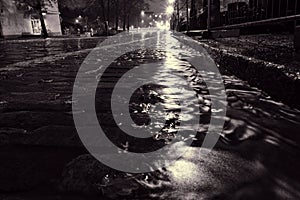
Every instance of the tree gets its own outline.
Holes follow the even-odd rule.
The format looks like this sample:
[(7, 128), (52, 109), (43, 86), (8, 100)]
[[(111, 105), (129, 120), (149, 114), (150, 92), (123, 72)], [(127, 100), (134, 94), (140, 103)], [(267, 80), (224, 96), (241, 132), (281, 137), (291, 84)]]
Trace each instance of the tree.
[(41, 24), (42, 32), (42, 36), (45, 38), (49, 37), (48, 36), (48, 34), (44, 19), (43, 12), (44, 10), (45, 12), (48, 7), (53, 7), (53, 4), (58, 2), (56, 1), (58, 0), (15, 0), (16, 5), (18, 9), (22, 9), (23, 10), (26, 12), (36, 12), (38, 13)]
[(195, 0), (191, 0), (190, 20), (190, 28), (192, 29), (196, 27), (197, 25), (197, 15), (196, 2)]
[[(77, 0), (58, 0), (59, 2), (60, 9), (65, 10), (70, 7), (70, 10), (74, 10), (78, 8), (80, 11), (80, 15), (87, 16), (90, 22), (93, 23), (97, 20), (99, 22), (103, 23), (108, 20), (110, 26), (114, 24), (113, 26), (118, 29), (120, 20), (122, 21), (124, 30), (130, 26), (130, 20), (139, 19), (140, 14), (141, 10), (145, 10), (149, 7), (147, 2), (152, 0), (87, 0), (83, 1)], [(61, 14), (64, 16), (67, 14), (63, 13)], [(131, 17), (134, 16), (135, 18)], [(80, 8), (77, 7), (80, 6)]]
[[(103, 22), (107, 21), (109, 24), (111, 20), (111, 16), (110, 14), (114, 0), (86, 0), (83, 8), (81, 8), (82, 12), (82, 14), (89, 17), (89, 19), (93, 21), (98, 20), (98, 21), (100, 20)], [(66, 7), (68, 7), (68, 3), (65, 2), (69, 2), (72, 0), (65, 0), (64, 3), (61, 3)], [(60, 0), (62, 1), (64, 0)]]
[(120, 20), (119, 11), (120, 13), (119, 6), (119, 1), (121, 0), (113, 0), (113, 2), (115, 13), (115, 29), (118, 30), (119, 24), (119, 18)]
[(121, 8), (122, 6), (123, 24), (123, 29), (125, 32), (126, 28), (126, 21), (127, 23), (127, 29), (129, 29), (130, 25), (130, 17), (133, 15), (139, 16), (141, 11), (142, 10), (146, 10), (149, 8), (149, 4), (147, 3), (151, 0), (121, 0), (122, 3)]

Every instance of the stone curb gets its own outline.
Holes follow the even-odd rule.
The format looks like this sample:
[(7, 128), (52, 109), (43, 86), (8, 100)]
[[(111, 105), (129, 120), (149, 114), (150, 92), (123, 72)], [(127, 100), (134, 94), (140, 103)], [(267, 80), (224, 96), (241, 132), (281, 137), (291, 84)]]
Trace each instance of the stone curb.
[(208, 52), (219, 66), (220, 70), (224, 70), (234, 75), (243, 80), (247, 81), (250, 85), (261, 89), (267, 93), (275, 99), (283, 102), (290, 106), (300, 108), (300, 95), (296, 95), (300, 93), (300, 75), (299, 71), (294, 70), (285, 66), (249, 57), (234, 53), (229, 52), (223, 49), (218, 49), (200, 41), (198, 41)]

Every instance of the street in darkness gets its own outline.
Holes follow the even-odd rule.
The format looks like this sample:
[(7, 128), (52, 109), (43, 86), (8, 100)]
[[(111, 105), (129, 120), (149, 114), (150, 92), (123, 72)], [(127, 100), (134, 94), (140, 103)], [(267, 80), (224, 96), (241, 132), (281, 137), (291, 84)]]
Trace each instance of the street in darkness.
[[(214, 31), (204, 32), (198, 28), (193, 31), (193, 19), (189, 19), (190, 30), (180, 30), (186, 25), (178, 23), (176, 1), (169, 1), (166, 13), (171, 22), (153, 26), (142, 17), (155, 17), (155, 12), (138, 10), (139, 23), (149, 23), (149, 27), (139, 27), (134, 25), (127, 30), (108, 34), (108, 26), (105, 33), (92, 36), (90, 30), (83, 30), (69, 35), (51, 36), (46, 38), (36, 37), (6, 38), (0, 40), (0, 200), (14, 199), (79, 199), (225, 199), (235, 200), (246, 199), (299, 199), (300, 162), (299, 158), (300, 130), (299, 91), (299, 58), (294, 45), (295, 36), (288, 32), (276, 32), (233, 35), (215, 38)], [(150, 9), (159, 8), (151, 3)], [(159, 157), (154, 156), (153, 152), (158, 152)], [(211, 20), (211, 26), (218, 22)], [(188, 5), (193, 5), (193, 1), (188, 1)], [(73, 21), (78, 25), (80, 21)]]

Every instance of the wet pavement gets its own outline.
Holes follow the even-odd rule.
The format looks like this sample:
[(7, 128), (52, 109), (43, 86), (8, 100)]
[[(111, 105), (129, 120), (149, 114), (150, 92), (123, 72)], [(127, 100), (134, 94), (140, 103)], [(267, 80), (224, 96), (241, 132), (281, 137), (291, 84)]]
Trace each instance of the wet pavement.
[(299, 109), (299, 95), (294, 95), (300, 93), (299, 76), (300, 56), (294, 48), (293, 35), (281, 33), (279, 34), (269, 34), (247, 35), (242, 35), (237, 38), (219, 38), (215, 40), (206, 40), (200, 39), (199, 41), (209, 52), (222, 69), (240, 78), (240, 79), (248, 81), (248, 83), (263, 90), (277, 100)]
[[(89, 155), (79, 139), (74, 125), (72, 113), (72, 93), (75, 77), (80, 66), (93, 47), (104, 39), (93, 38), (82, 40), (78, 39), (1, 43), (0, 92), (0, 157), (1, 161), (0, 168), (0, 199), (18, 198), (23, 199), (96, 199), (102, 198), (123, 199), (299, 199), (300, 162), (299, 157), (299, 145), (300, 111), (276, 101), (262, 91), (226, 72), (221, 72), (225, 85), (228, 105), (224, 128), (219, 141), (210, 154), (202, 154), (199, 148), (207, 131), (212, 113), (219, 112), (211, 109), (211, 103), (208, 90), (203, 80), (204, 74), (199, 73), (187, 60), (193, 55), (169, 55), (173, 50), (182, 48), (178, 42), (171, 49), (163, 39), (158, 41), (155, 49), (142, 49), (123, 55), (112, 64), (98, 87), (96, 99), (96, 108), (99, 121), (113, 136), (109, 137), (126, 150), (136, 150), (131, 140), (124, 137), (118, 137), (118, 132), (112, 124), (108, 103), (110, 99), (109, 93), (122, 75), (130, 69), (151, 64), (156, 66), (156, 75), (153, 80), (166, 85), (160, 86), (147, 85), (133, 95), (129, 107), (133, 121), (140, 125), (147, 125), (149, 120), (147, 115), (149, 108), (158, 102), (162, 102), (169, 112), (170, 116), (167, 125), (159, 132), (154, 133), (151, 144), (143, 143), (143, 145), (166, 143), (176, 137), (175, 129), (178, 125), (178, 119), (182, 121), (194, 116), (196, 110), (186, 109), (181, 115), (177, 103), (177, 97), (167, 92), (164, 87), (174, 84), (178, 87), (188, 84), (197, 95), (200, 113), (199, 130), (191, 146), (180, 146), (171, 154), (179, 154), (183, 149), (187, 152), (166, 168), (151, 173), (137, 174), (122, 173), (105, 166)], [(171, 32), (160, 32), (160, 38), (173, 37)], [(187, 93), (181, 95), (188, 102), (194, 102)], [(147, 35), (145, 31), (139, 31), (141, 35)], [(188, 130), (193, 127), (186, 126), (182, 128)], [(174, 76), (182, 79), (174, 81)], [(162, 117), (158, 112), (155, 117)], [(92, 73), (97, 76), (97, 71)]]
[(1, 54), (0, 61), (0, 65), (3, 66), (19, 62), (21, 62), (50, 56), (54, 56), (58, 54), (70, 52), (74, 52), (86, 49), (91, 49), (95, 47), (98, 43), (105, 39), (104, 37), (102, 38), (81, 38), (77, 39), (71, 38), (56, 38), (42, 39), (20, 40), (16, 40), (0, 41), (0, 48)]
[(238, 38), (230, 37), (232, 38), (219, 38), (215, 40), (202, 40), (202, 42), (210, 45), (227, 51), (231, 53), (236, 53), (255, 59), (259, 59), (264, 61), (273, 63), (283, 65), (298, 71), (300, 64), (300, 59), (299, 54), (296, 53), (294, 47), (294, 35), (286, 33), (282, 33), (278, 34), (269, 34), (247, 35), (242, 35)]

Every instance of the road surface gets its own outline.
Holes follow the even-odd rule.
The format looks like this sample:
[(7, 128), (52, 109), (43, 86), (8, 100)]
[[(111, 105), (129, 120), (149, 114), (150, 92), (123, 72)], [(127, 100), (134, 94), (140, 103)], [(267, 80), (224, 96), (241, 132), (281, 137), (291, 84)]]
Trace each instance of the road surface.
[[(112, 90), (113, 82), (117, 81), (126, 69), (153, 63), (157, 65), (157, 82), (174, 83), (174, 74), (185, 78), (197, 95), (201, 116), (198, 133), (191, 147), (185, 147), (186, 153), (178, 158), (174, 163), (163, 169), (151, 173), (131, 174), (118, 172), (100, 163), (90, 156), (81, 143), (74, 125), (72, 109), (72, 94), (74, 81), (79, 68), (91, 50), (102, 42), (104, 38), (74, 39), (65, 40), (57, 39), (18, 41), (1, 41), (0, 82), (0, 160), (0, 199), (18, 198), (23, 199), (96, 199), (103, 198), (126, 199), (300, 199), (299, 188), (299, 144), (300, 112), (274, 100), (262, 91), (225, 72), (221, 72), (227, 95), (227, 111), (224, 128), (218, 143), (209, 155), (200, 154), (200, 148), (210, 120), (211, 113), (216, 112), (210, 109), (209, 93), (201, 76), (187, 60), (190, 55), (174, 56), (170, 62), (168, 54), (174, 50), (163, 44), (158, 39), (156, 48), (146, 48), (124, 54), (111, 65), (120, 71), (107, 73), (96, 96), (98, 117), (100, 121), (108, 107), (102, 105), (106, 98), (105, 89)], [(157, 102), (164, 98), (163, 88), (150, 85), (135, 93), (129, 108), (137, 115), (132, 115), (140, 125), (147, 125), (148, 116), (143, 112), (154, 98)], [(166, 131), (157, 135), (158, 140), (168, 141), (172, 127), (171, 122), (165, 127)], [(146, 35), (148, 30), (140, 30), (127, 33)], [(173, 37), (171, 32), (158, 32), (165, 37)], [(109, 119), (105, 126), (110, 131), (114, 131)], [(131, 148), (130, 141), (124, 144), (125, 149)], [(186, 113), (185, 117), (189, 117), (191, 113)], [(177, 49), (183, 48), (178, 44)], [(171, 108), (174, 101), (170, 101)], [(110, 139), (118, 141), (116, 137)], [(176, 121), (176, 117), (170, 118)], [(177, 151), (171, 152), (176, 155)]]

